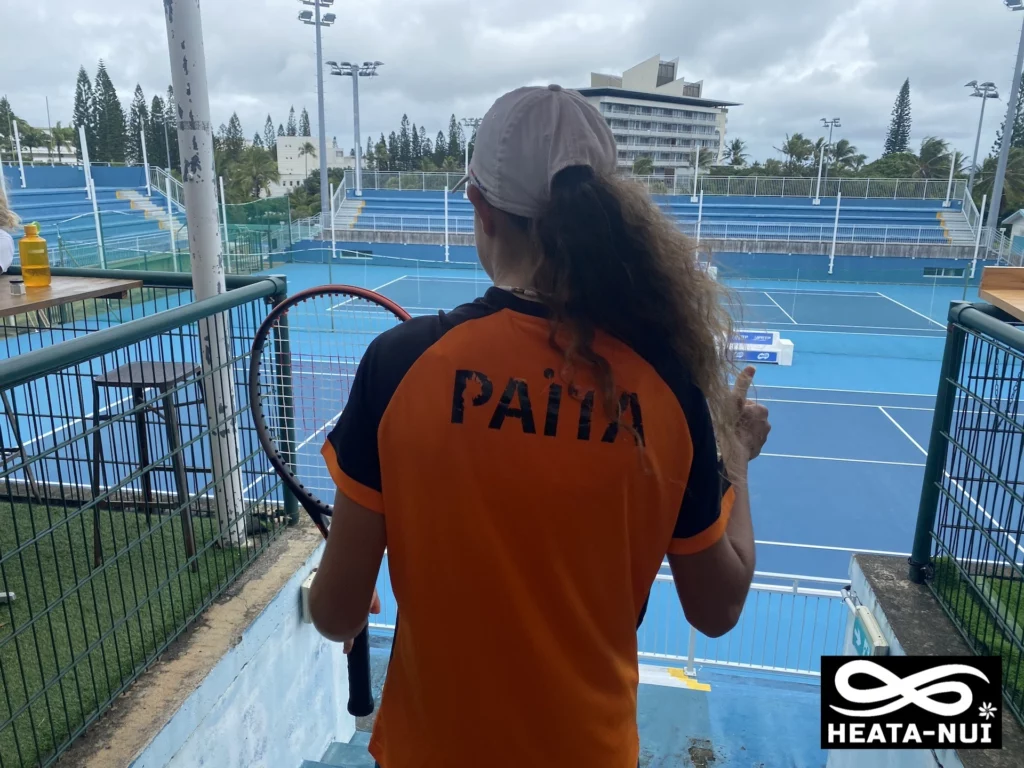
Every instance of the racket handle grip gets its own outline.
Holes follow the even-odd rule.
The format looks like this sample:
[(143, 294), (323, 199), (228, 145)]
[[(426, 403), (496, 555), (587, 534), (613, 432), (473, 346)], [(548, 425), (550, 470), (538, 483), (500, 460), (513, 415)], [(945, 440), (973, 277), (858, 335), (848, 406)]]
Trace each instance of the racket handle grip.
[(349, 690), (348, 712), (355, 717), (366, 717), (374, 712), (374, 701), (371, 682), (369, 645), (368, 638), (368, 627), (364, 627), (361, 633), (354, 639), (352, 648), (347, 659)]

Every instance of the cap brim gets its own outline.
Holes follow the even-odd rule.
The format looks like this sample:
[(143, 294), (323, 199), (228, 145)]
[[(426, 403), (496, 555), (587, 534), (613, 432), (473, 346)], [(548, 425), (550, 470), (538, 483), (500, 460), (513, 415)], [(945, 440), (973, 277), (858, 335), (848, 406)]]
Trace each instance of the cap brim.
[(454, 192), (459, 190), (466, 185), (469, 180), (469, 175), (468, 173), (455, 183), (455, 185), (448, 191)]

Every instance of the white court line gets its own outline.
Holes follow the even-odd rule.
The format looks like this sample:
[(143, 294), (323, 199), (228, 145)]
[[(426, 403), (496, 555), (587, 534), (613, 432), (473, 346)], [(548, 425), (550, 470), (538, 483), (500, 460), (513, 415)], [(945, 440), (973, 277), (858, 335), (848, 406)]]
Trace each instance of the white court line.
[[(985, 516), (1023, 555), (1024, 553), (1024, 548), (1018, 543), (1016, 538), (1005, 530), (987, 511), (974, 497), (969, 494), (963, 486), (950, 475), (947, 471), (943, 470), (943, 475), (959, 489)], [(884, 407), (879, 406), (879, 409), (906, 438), (920, 451), (927, 456), (927, 451), (886, 411)]]
[(944, 329), (947, 327), (944, 324), (939, 322), (908, 306), (878, 291), (877, 295), (880, 296), (901, 307)]
[[(377, 292), (393, 284), (410, 276), (408, 275), (402, 275), (381, 285), (371, 289), (372, 291)], [(355, 297), (352, 297), (329, 307), (327, 311), (331, 311), (337, 308), (351, 303)]]
[[(471, 283), (476, 284), (485, 283), (489, 285), (494, 285), (490, 278), (484, 272), (482, 277), (478, 278), (463, 277), (443, 276), (417, 275), (407, 274), (397, 279), (415, 279), (424, 282), (441, 282), (464, 283)], [(391, 284), (392, 283), (388, 283), (384, 286)]]
[(910, 393), (883, 391), (832, 388), (812, 387), (808, 387), (789, 385), (767, 385), (754, 384), (755, 389), (784, 389), (810, 391), (814, 392), (818, 391), (825, 392), (839, 392), (855, 394), (885, 395), (915, 397), (927, 397), (934, 398), (935, 394)]
[(763, 452), (759, 456), (767, 457), (839, 462), (848, 463), (855, 463), (883, 465), (919, 467), (925, 467), (924, 463), (899, 462), (891, 461), (828, 457), (803, 455), (783, 454)]
[[(776, 402), (792, 404), (802, 404), (864, 408), (874, 408), (881, 407), (876, 404), (852, 403), (848, 403), (825, 401), (799, 400), (755, 397), (757, 403)], [(933, 412), (933, 408), (910, 406), (885, 405), (884, 407), (896, 410), (907, 410), (929, 412)]]
[(764, 292), (765, 297), (767, 298), (789, 319), (792, 324), (797, 325), (798, 323), (768, 292)]
[[(932, 335), (930, 331), (923, 329), (921, 333), (913, 334), (899, 334), (850, 331), (833, 331), (815, 330), (810, 326), (781, 326), (777, 328), (766, 327), (762, 324), (749, 323), (739, 325), (740, 328), (754, 328), (767, 331), (777, 331), (784, 334), (812, 334), (854, 336), (862, 336), (874, 338), (906, 338), (932, 340), (944, 340), (944, 335), (940, 334)], [(844, 352), (812, 352), (809, 354), (849, 354)]]
[[(76, 418), (57, 428), (24, 442), (26, 447), (46, 438), (60, 433), (78, 423), (91, 419), (95, 416), (95, 410), (83, 416)], [(131, 399), (131, 396), (127, 396), (108, 404), (108, 408), (112, 408), (118, 406)]]
[[(807, 329), (826, 328), (873, 329), (879, 331), (917, 331), (923, 334), (930, 334), (926, 336), (922, 335), (921, 338), (944, 338), (945, 334), (926, 328), (895, 327), (883, 326), (856, 325), (818, 323), (803, 323), (803, 330), (806, 332), (815, 332)], [(742, 325), (749, 325), (749, 322), (743, 322)]]
[(736, 293), (765, 293), (768, 291), (778, 294), (813, 295), (846, 296), (872, 298), (876, 296), (878, 292), (854, 291), (829, 291), (825, 290), (821, 291), (813, 290), (757, 288), (735, 288), (730, 290)]
[(818, 550), (837, 551), (864, 554), (896, 556), (910, 556), (910, 553), (879, 550), (851, 548), (825, 545), (804, 544), (796, 543), (756, 540), (755, 543), (759, 545), (814, 549)]

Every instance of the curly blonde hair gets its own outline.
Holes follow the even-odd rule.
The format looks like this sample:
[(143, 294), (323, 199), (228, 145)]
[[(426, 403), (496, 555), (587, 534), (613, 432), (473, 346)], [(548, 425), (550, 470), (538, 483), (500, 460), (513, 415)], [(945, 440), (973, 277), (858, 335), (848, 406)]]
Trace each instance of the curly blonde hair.
[(4, 180), (2, 176), (2, 169), (0, 169), (0, 229), (14, 229), (19, 225), (20, 221), (19, 217), (10, 209), (6, 192)]
[(600, 386), (604, 411), (614, 421), (622, 416), (610, 363), (592, 348), (596, 330), (600, 330), (624, 340), (666, 339), (708, 402), (725, 472), (737, 478), (741, 457), (736, 434), (737, 414), (728, 378), (736, 370), (728, 348), (734, 324), (726, 307), (727, 290), (699, 266), (695, 246), (640, 187), (627, 179), (596, 174), (590, 166), (575, 166), (562, 170), (552, 181), (551, 200), (545, 213), (528, 224), (543, 253), (535, 275), (535, 287), (553, 314), (551, 342), (563, 351), (570, 368), (579, 363), (593, 370)]

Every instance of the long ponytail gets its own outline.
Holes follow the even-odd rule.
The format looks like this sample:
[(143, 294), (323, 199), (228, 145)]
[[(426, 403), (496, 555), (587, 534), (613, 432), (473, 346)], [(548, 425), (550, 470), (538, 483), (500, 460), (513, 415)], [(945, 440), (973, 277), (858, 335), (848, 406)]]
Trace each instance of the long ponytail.
[(531, 223), (543, 255), (533, 282), (552, 313), (551, 343), (563, 352), (569, 369), (579, 365), (592, 369), (597, 379), (606, 416), (618, 420), (619, 404), (611, 364), (592, 348), (598, 329), (625, 341), (653, 338), (667, 339), (708, 401), (727, 472), (740, 455), (736, 447), (734, 407), (728, 384), (728, 373), (734, 369), (727, 345), (733, 326), (723, 301), (724, 289), (698, 266), (694, 246), (658, 208), (644, 190), (628, 180), (598, 175), (588, 166), (570, 166), (553, 178), (550, 201), (545, 211)]

